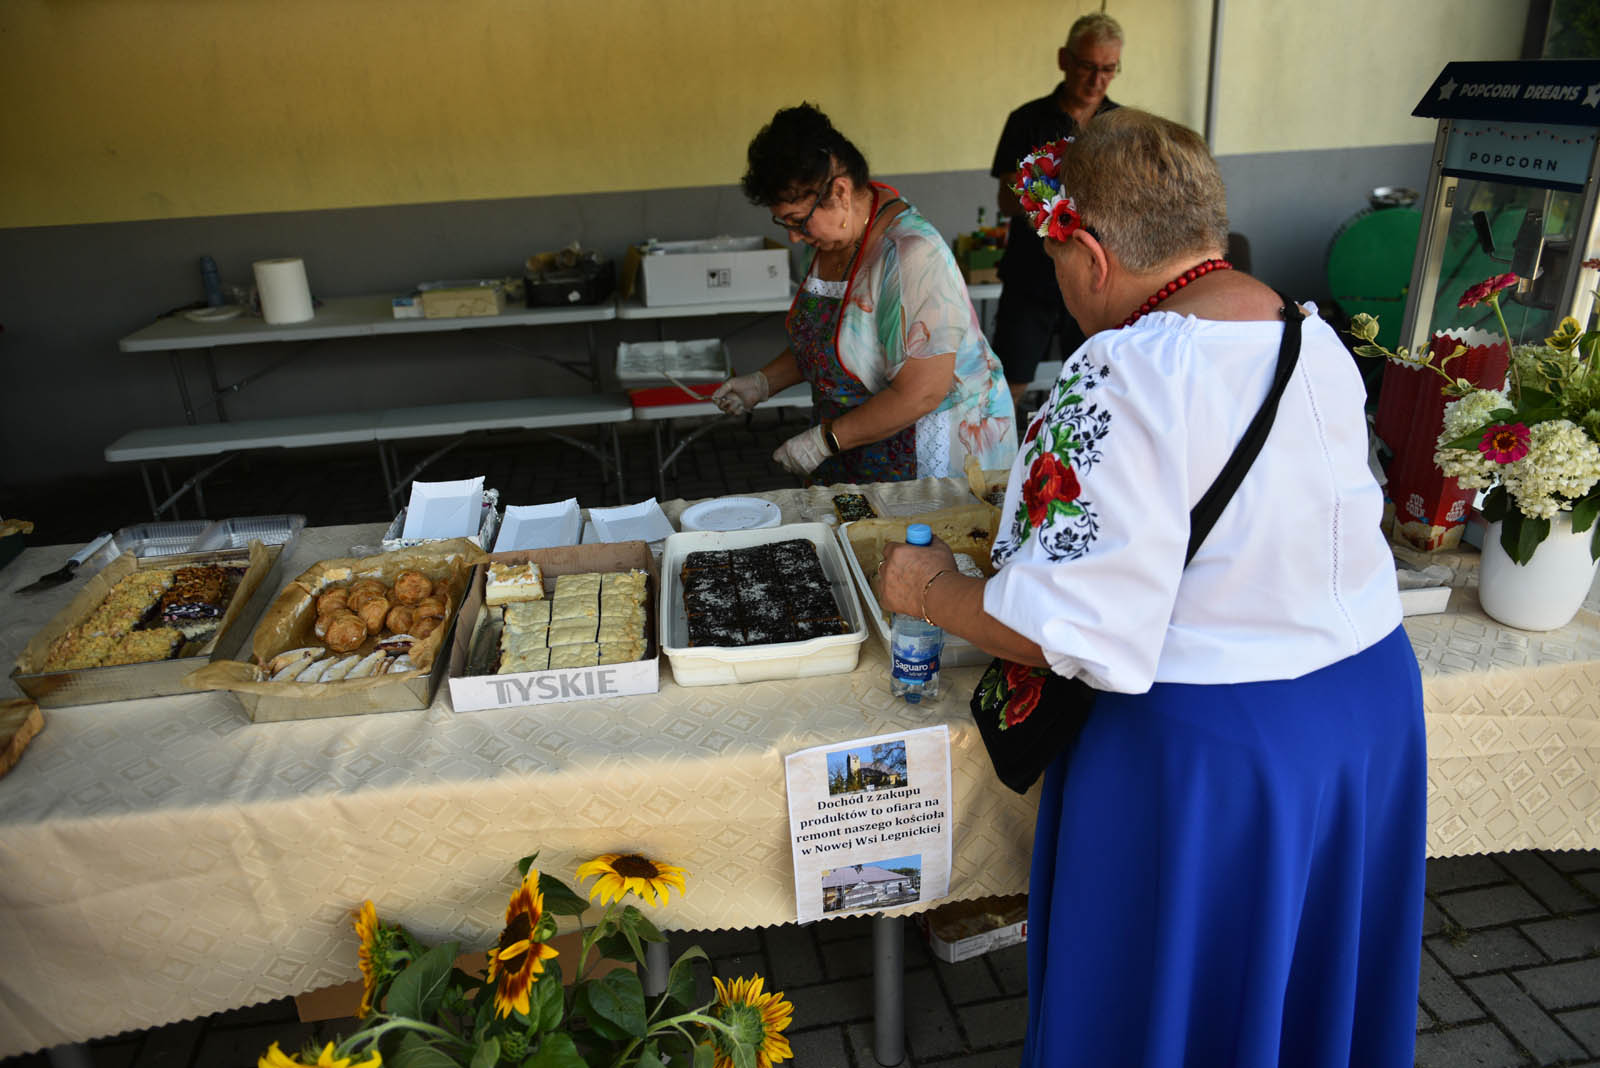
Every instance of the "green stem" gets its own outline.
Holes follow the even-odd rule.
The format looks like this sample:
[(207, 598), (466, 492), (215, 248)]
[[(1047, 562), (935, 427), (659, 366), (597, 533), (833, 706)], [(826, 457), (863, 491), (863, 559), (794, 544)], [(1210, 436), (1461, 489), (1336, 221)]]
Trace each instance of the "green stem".
[(634, 1037), (613, 1063), (613, 1068), (619, 1068), (628, 1063), (628, 1058), (643, 1041), (669, 1028), (688, 1035), (683, 1025), (690, 1023), (698, 1023), (704, 1026), (724, 1032), (731, 1038), (736, 1037), (731, 1026), (712, 1016), (695, 1011), (666, 1019), (651, 1027), (643, 1038)]
[[(354, 1044), (373, 1045), (380, 1036), (391, 1030), (413, 1030), (447, 1040), (454, 1044), (463, 1048), (468, 1048), (470, 1044), (464, 1039), (440, 1027), (421, 1021), (404, 1017), (391, 1017), (375, 1013), (383, 1018), (385, 1022), (357, 1032), (341, 1043), (340, 1053), (347, 1053), (353, 1050)], [(345, 1044), (351, 1044), (352, 1050), (343, 1049)]]
[(1520, 381), (1516, 371), (1515, 361), (1512, 357), (1513, 342), (1500, 306), (1499, 293), (1497, 292), (1488, 297), (1502, 333), (1507, 342), (1508, 364), (1510, 371), (1511, 400), (1513, 407), (1520, 405)]

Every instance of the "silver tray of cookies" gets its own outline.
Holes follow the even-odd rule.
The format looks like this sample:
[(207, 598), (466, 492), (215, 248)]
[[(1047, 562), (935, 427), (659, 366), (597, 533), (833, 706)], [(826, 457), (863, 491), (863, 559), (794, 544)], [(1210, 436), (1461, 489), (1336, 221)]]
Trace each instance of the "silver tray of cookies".
[(10, 676), (15, 685), (42, 707), (60, 707), (191, 693), (183, 677), (210, 661), (234, 658), (278, 586), (285, 547), (256, 544), (243, 549), (168, 554), (143, 558), (127, 551), (89, 579), (73, 600), (34, 636), (19, 656)]

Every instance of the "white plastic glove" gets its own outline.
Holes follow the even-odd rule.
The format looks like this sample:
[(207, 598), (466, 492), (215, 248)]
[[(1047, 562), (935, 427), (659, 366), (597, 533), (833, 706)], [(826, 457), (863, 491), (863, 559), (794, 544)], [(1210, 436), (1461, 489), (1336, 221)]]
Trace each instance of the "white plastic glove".
[(710, 397), (720, 410), (729, 415), (742, 415), (770, 397), (770, 384), (763, 371), (758, 370), (752, 374), (736, 376), (727, 380)]
[(773, 453), (773, 459), (793, 474), (804, 476), (810, 474), (830, 455), (824, 439), (822, 426), (816, 425), (786, 441)]

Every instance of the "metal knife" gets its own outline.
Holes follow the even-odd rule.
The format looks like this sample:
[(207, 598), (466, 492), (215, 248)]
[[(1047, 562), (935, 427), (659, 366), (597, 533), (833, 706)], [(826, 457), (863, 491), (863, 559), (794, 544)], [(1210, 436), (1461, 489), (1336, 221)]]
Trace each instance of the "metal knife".
[(70, 557), (62, 567), (44, 575), (34, 582), (15, 591), (19, 594), (38, 592), (64, 583), (70, 580), (79, 566), (112, 540), (113, 535), (109, 532), (102, 532), (88, 544)]

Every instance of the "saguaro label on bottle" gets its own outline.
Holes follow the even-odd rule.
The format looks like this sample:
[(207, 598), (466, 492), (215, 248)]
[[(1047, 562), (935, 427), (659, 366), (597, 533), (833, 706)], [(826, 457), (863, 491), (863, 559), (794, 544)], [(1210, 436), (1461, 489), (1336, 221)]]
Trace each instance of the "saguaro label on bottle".
[(892, 673), (895, 678), (914, 683), (927, 683), (939, 670), (940, 662), (938, 653), (925, 657), (921, 657), (896, 650), (892, 655)]

